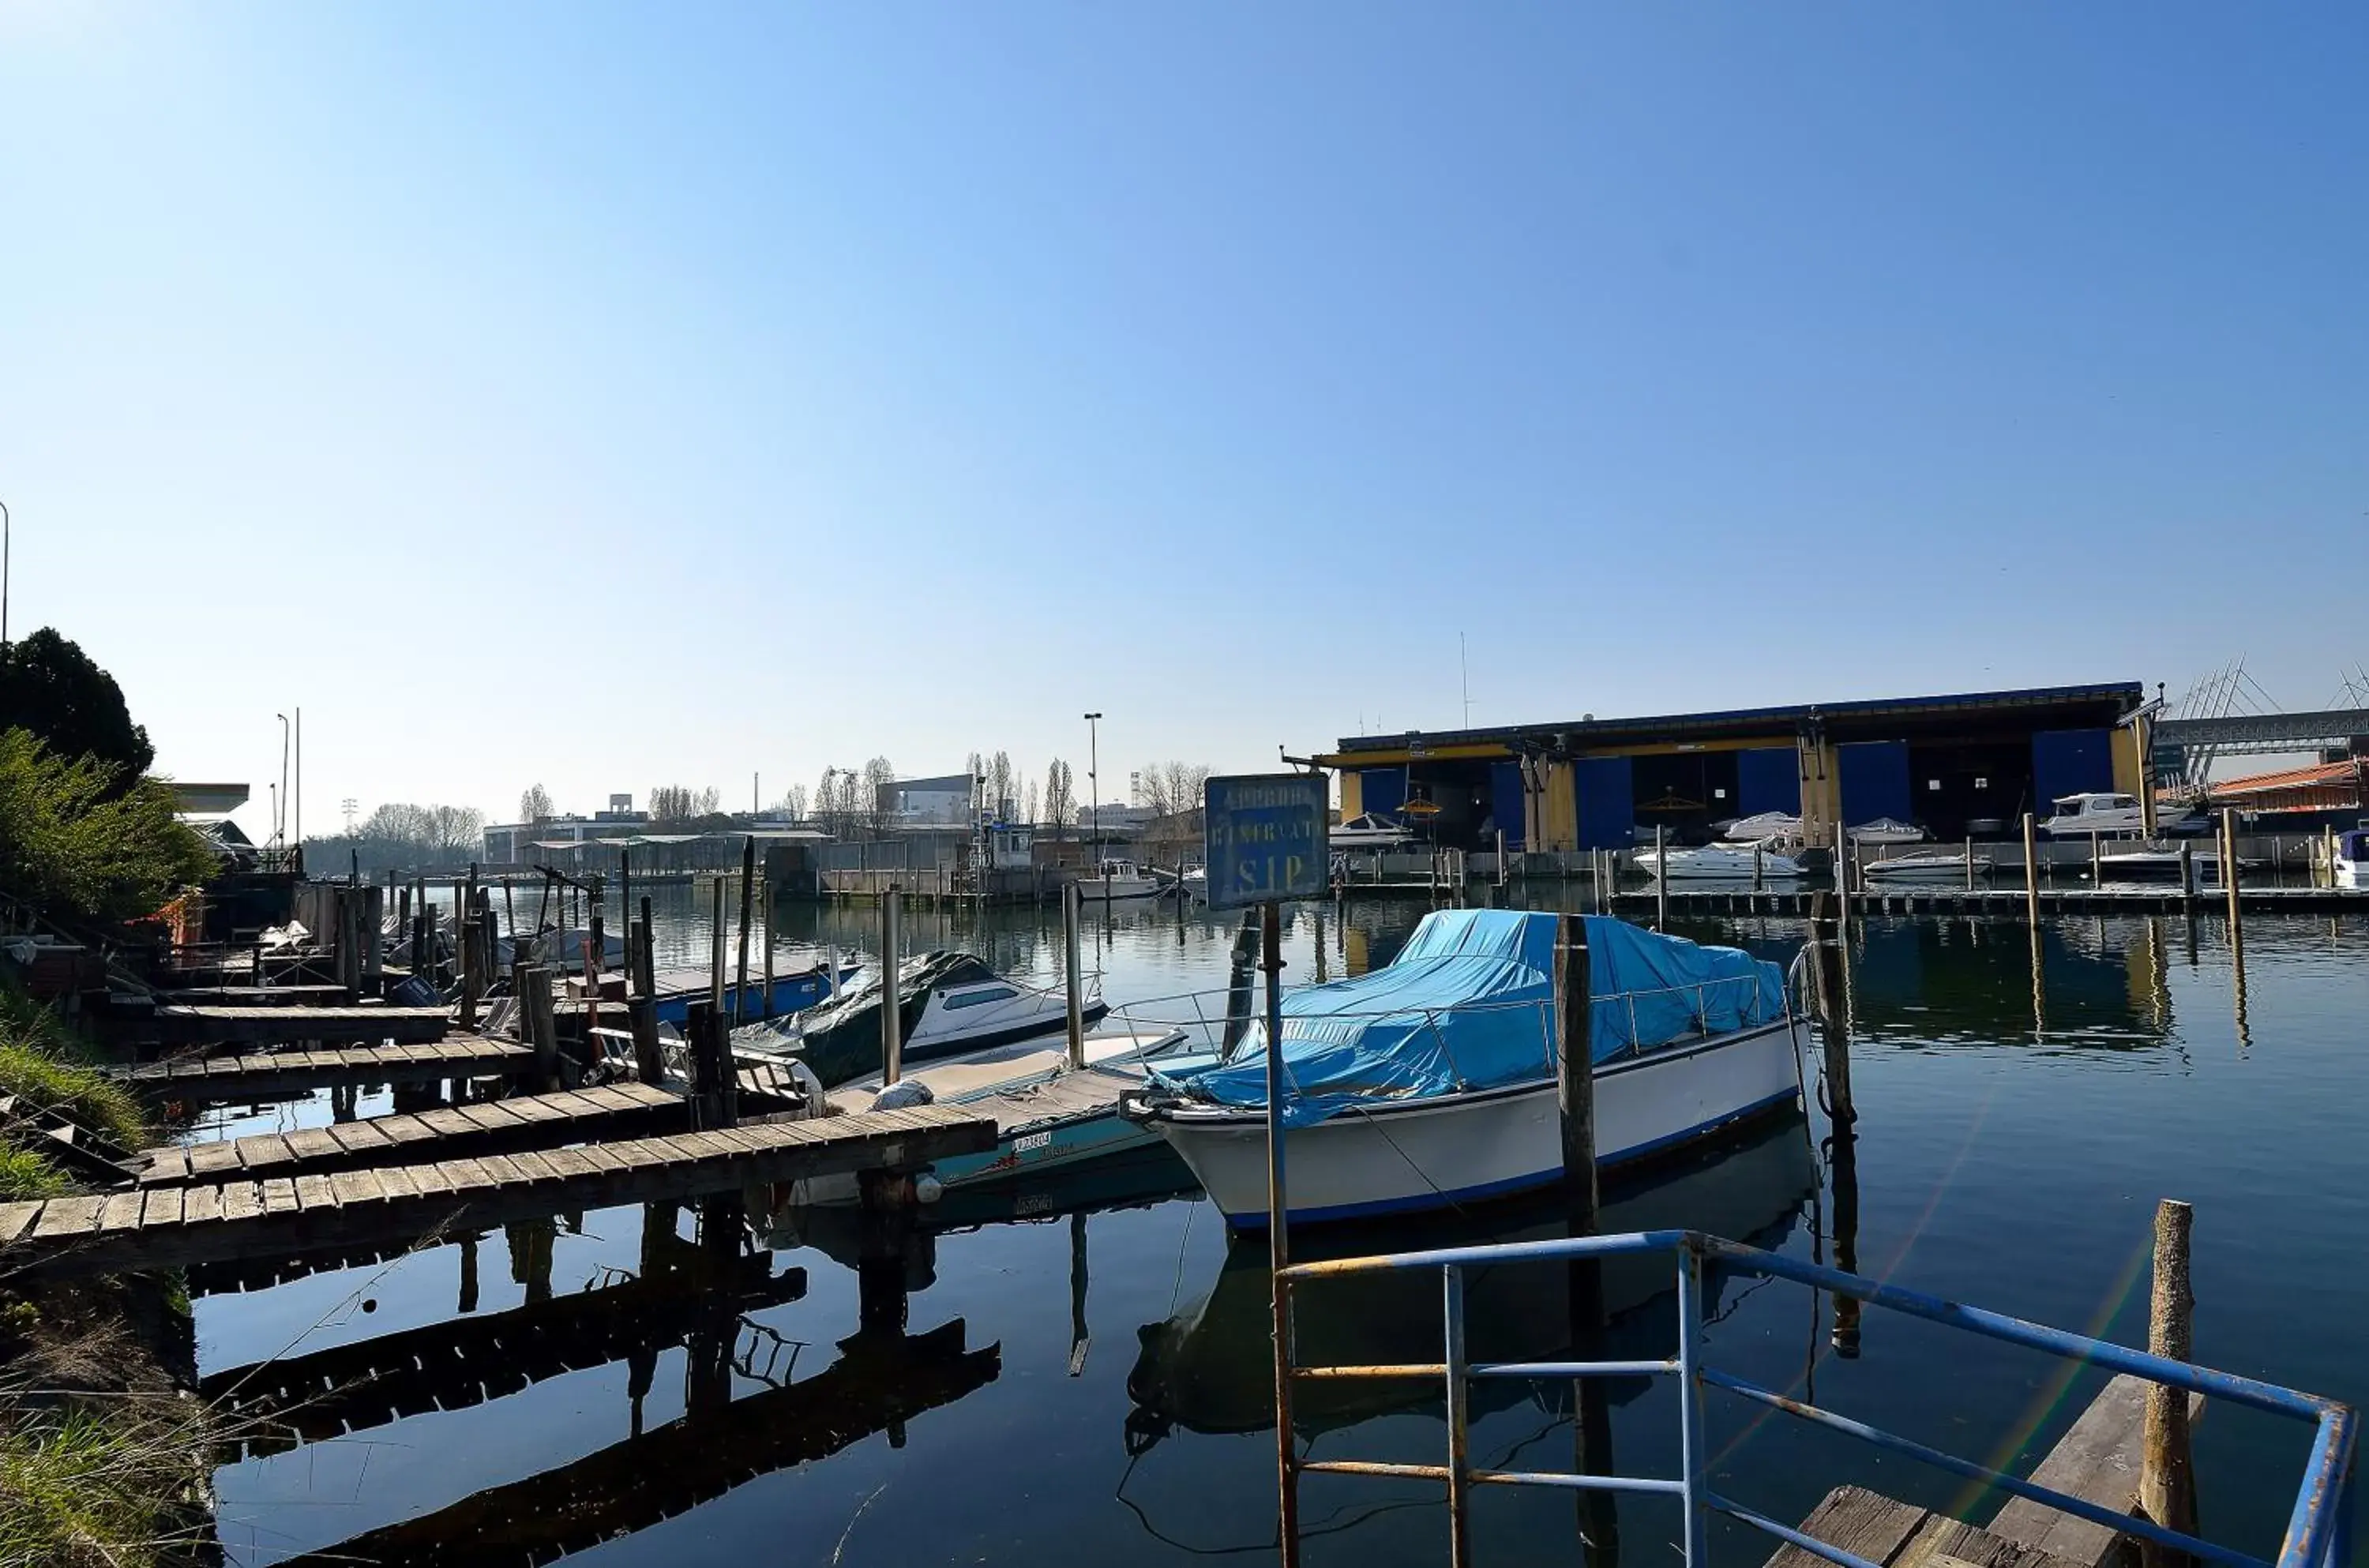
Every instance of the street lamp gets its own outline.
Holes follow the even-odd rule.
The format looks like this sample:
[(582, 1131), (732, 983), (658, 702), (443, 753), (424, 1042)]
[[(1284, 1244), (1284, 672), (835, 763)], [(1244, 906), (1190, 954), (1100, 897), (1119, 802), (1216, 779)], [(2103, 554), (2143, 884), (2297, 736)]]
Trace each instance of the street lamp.
[(12, 520), (5, 504), (0, 502), (0, 648), (8, 645), (6, 626), (8, 576), (8, 560), (12, 537)]
[(279, 714), (275, 715), (282, 725), (283, 753), (280, 784), (275, 798), (275, 836), (279, 841), (280, 848), (286, 849), (286, 823), (284, 815), (288, 799), (290, 734), (288, 715)]
[(1089, 772), (1094, 863), (1098, 871), (1101, 864), (1100, 850), (1098, 780), (1098, 721), (1104, 715), (1100, 712), (1089, 712), (1082, 715), (1090, 727), (1090, 765)]

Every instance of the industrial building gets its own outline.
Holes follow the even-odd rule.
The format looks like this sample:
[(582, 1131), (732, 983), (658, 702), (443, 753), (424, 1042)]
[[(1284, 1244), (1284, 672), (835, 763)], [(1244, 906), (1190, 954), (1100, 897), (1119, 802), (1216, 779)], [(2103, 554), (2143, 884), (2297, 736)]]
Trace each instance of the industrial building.
[(1918, 824), (1941, 840), (2019, 833), (2022, 813), (2048, 814), (2053, 799), (2085, 791), (2142, 793), (2152, 713), (2139, 681), (2001, 692), (1895, 698), (1344, 738), (1317, 762), (1338, 773), (1341, 818), (1414, 810), (1436, 842), (1482, 850), (1502, 830), (1509, 848), (1553, 852), (1626, 848), (1665, 831), (1675, 842), (1705, 841), (1724, 820), (1768, 812), (1799, 813), (1811, 843), (1826, 841), (1837, 827), (1887, 818)]

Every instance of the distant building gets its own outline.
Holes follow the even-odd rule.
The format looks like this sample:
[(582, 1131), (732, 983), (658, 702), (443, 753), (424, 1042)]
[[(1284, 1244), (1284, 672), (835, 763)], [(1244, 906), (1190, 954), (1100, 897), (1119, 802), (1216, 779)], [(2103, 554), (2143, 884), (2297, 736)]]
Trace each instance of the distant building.
[(1091, 833), (1099, 826), (1099, 831), (1104, 839), (1131, 839), (1138, 836), (1160, 817), (1160, 812), (1152, 807), (1103, 802), (1098, 808), (1091, 805), (1078, 806), (1074, 824), (1082, 830)]
[(972, 775), (963, 774), (891, 781), (879, 785), (876, 808), (895, 825), (911, 827), (947, 826), (968, 827), (972, 820), (976, 784)]
[(577, 814), (555, 816), (532, 822), (490, 825), (484, 830), (484, 858), (488, 864), (510, 866), (532, 864), (537, 849), (566, 851), (585, 843), (630, 839), (645, 833), (650, 825), (647, 816), (629, 811), (603, 811), (589, 818)]

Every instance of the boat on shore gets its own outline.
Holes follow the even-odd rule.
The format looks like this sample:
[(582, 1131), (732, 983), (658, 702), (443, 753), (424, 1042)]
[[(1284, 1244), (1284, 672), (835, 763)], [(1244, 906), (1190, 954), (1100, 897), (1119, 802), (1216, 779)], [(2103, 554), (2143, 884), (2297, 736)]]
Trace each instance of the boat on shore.
[(1670, 879), (1712, 878), (1728, 881), (1749, 880), (1757, 875), (1763, 878), (1796, 878), (1807, 875), (1803, 866), (1791, 856), (1760, 845), (1722, 843), (1698, 847), (1638, 850), (1633, 857), (1638, 869), (1649, 876), (1665, 876)]
[(1773, 841), (1789, 843), (1798, 841), (1802, 832), (1802, 819), (1799, 814), (1771, 811), (1732, 820), (1719, 825), (1722, 838), (1729, 842), (1750, 844)]
[(1384, 851), (1397, 849), (1411, 841), (1413, 835), (1405, 824), (1385, 814), (1368, 812), (1333, 826), (1328, 830), (1328, 846), (1333, 851), (1352, 850)]
[(1852, 843), (1866, 845), (1886, 845), (1922, 842), (1928, 837), (1924, 829), (1914, 824), (1887, 818), (1880, 818), (1848, 829), (1848, 836)]
[[(1302, 989), (1283, 999), (1288, 1216), (1295, 1224), (1444, 1207), (1539, 1187), (1562, 1176), (1551, 977), (1558, 916), (1520, 910), (1434, 910), (1390, 965), (1353, 979)], [(1589, 954), (1596, 1139), (1601, 1165), (1615, 1166), (1676, 1150), (1750, 1118), (1801, 1104), (1802, 1076), (1781, 971), (1736, 949), (1700, 946), (1603, 916), (1584, 916)], [(1265, 1020), (1253, 1020), (1236, 1051), (1207, 1068), (1158, 1070), (1121, 1110), (1156, 1130), (1191, 1167), (1231, 1227), (1254, 1230), (1267, 1223)]]

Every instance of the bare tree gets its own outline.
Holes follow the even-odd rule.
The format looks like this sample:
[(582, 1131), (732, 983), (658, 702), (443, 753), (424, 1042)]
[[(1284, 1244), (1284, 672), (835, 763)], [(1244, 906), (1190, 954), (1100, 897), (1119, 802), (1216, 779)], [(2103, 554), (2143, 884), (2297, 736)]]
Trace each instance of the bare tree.
[(1056, 757), (1048, 766), (1044, 796), (1045, 819), (1056, 826), (1057, 837), (1065, 837), (1074, 817), (1076, 807), (1072, 785), (1072, 771), (1066, 761)]
[(1032, 778), (1026, 784), (1023, 805), (1022, 820), (1031, 826), (1038, 825), (1039, 786)]
[(720, 798), (719, 792), (713, 786), (699, 791), (679, 784), (655, 786), (648, 795), (648, 814), (653, 825), (682, 825), (717, 813)]
[(1204, 802), (1205, 787), (1211, 772), (1209, 766), (1172, 760), (1162, 764), (1158, 771), (1161, 782), (1160, 787), (1168, 803), (1166, 809), (1169, 814), (1182, 815), (1201, 809)]
[(544, 785), (538, 782), (523, 792), (520, 797), (518, 820), (527, 824), (538, 823), (548, 819), (556, 814), (551, 796)]
[(1008, 752), (999, 750), (988, 764), (986, 771), (989, 812), (999, 818), (1009, 816), (1017, 807), (1015, 772)]
[(794, 784), (787, 790), (776, 808), (786, 820), (794, 822), (807, 820), (808, 797), (805, 786)]
[(895, 820), (895, 770), (886, 756), (876, 756), (864, 764), (860, 784), (860, 808), (874, 833), (885, 834)]

